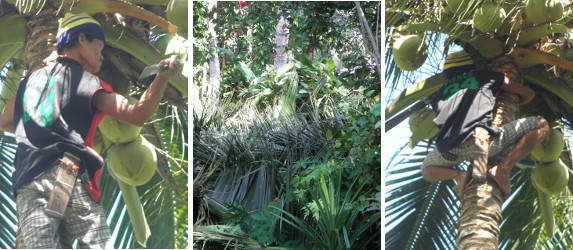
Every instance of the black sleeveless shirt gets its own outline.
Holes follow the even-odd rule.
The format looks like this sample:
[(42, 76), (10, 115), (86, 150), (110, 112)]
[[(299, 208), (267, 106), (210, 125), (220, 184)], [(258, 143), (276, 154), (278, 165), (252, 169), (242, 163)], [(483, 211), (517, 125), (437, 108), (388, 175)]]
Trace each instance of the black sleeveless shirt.
[(500, 133), (499, 129), (492, 126), (491, 123), (493, 119), (493, 111), (496, 96), (504, 79), (504, 74), (489, 70), (474, 70), (461, 73), (450, 77), (446, 83), (440, 88), (431, 103), (432, 108), (436, 114), (434, 122), (439, 128), (436, 138), (436, 145), (439, 152), (445, 152), (459, 145), (472, 135), (476, 126), (481, 126), (487, 129), (490, 134), (496, 136)]
[(17, 147), (14, 163), (15, 170), (12, 176), (13, 194), (17, 197), (17, 190), (32, 181), (59, 161), (64, 152), (69, 152), (81, 158), (81, 163), (79, 175), (91, 196), (97, 202), (99, 198), (99, 188), (96, 183), (103, 163), (102, 157), (90, 148), (92, 142), (94, 130), (104, 116), (92, 102), (93, 95), (99, 90), (113, 92), (110, 86), (92, 74), (84, 71), (80, 63), (71, 58), (59, 57), (56, 63), (34, 72), (21, 83), (16, 94), (16, 99), (14, 111), (14, 124)]

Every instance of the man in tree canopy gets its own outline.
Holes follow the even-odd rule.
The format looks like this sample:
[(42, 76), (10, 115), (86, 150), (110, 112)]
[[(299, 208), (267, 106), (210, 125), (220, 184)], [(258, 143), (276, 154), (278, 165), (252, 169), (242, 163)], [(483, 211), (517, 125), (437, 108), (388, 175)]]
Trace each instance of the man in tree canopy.
[[(61, 248), (59, 238), (66, 234), (70, 234), (77, 239), (80, 248), (113, 248), (110, 231), (103, 210), (99, 204), (100, 192), (97, 182), (104, 161), (91, 147), (94, 130), (105, 114), (141, 127), (153, 113), (164, 93), (168, 79), (179, 71), (179, 58), (173, 57), (159, 62), (168, 66), (168, 70), (158, 74), (155, 79), (136, 104), (130, 104), (126, 98), (113, 92), (112, 87), (93, 74), (98, 73), (103, 61), (102, 51), (106, 41), (99, 22), (87, 15), (66, 13), (64, 18), (60, 19), (57, 40), (58, 59), (55, 63), (32, 73), (21, 82), (17, 92), (4, 109), (0, 118), (0, 129), (15, 134), (17, 143), (12, 179), (14, 195), (16, 199), (19, 223), (23, 236), (24, 243), (27, 248)], [(54, 196), (60, 188), (67, 188), (66, 184), (69, 188), (67, 195)], [(58, 210), (57, 201), (61, 201), (61, 210)], [(61, 232), (57, 228), (65, 228), (67, 232)]]
[(546, 120), (542, 117), (529, 117), (516, 120), (499, 127), (492, 126), (494, 104), (499, 90), (511, 92), (520, 96), (523, 104), (532, 100), (535, 94), (532, 90), (506, 74), (490, 70), (476, 70), (472, 59), (466, 52), (461, 51), (447, 56), (443, 68), (443, 73), (448, 80), (439, 90), (431, 102), (432, 109), (436, 114), (434, 122), (439, 128), (436, 138), (437, 149), (430, 152), (422, 164), (422, 174), (425, 180), (432, 182), (455, 179), (460, 197), (470, 175), (467, 171), (459, 170), (452, 167), (464, 161), (474, 159), (474, 129), (479, 126), (487, 130), (492, 137), (493, 141), (488, 152), (488, 156), (495, 156), (507, 148), (515, 146), (500, 163), (489, 170), (487, 174), (497, 183), (505, 198), (511, 194), (511, 188), (509, 176), (512, 167), (531, 152), (542, 141), (549, 135), (549, 128)]

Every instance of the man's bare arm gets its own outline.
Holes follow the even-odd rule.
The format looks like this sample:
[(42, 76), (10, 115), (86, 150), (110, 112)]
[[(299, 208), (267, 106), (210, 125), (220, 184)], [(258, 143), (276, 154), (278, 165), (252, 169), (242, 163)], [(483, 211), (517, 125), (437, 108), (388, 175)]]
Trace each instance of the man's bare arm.
[(14, 119), (13, 121), (14, 116), (15, 96), (15, 94), (9, 101), (4, 108), (1, 115), (0, 116), (0, 129), (6, 132), (13, 133), (14, 133)]
[(143, 94), (138, 102), (132, 105), (126, 98), (115, 93), (111, 93), (102, 91), (98, 91), (94, 96), (94, 104), (104, 113), (115, 118), (141, 127), (151, 116), (155, 111), (163, 95), (167, 85), (168, 78), (176, 74), (179, 70), (179, 59), (174, 56), (169, 59), (162, 60), (162, 64), (169, 64), (169, 69), (165, 72), (159, 73), (149, 87)]
[(509, 78), (506, 73), (504, 78), (504, 82), (501, 87), (502, 90), (510, 92), (516, 94), (520, 96), (523, 104), (529, 103), (535, 96), (535, 92), (530, 88), (524, 85), (510, 77)]

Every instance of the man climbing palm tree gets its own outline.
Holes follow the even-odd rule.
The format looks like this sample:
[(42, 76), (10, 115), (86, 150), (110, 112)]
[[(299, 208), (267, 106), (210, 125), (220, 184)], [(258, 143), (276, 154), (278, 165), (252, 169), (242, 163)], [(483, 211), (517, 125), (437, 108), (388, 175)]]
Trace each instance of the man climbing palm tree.
[[(106, 114), (118, 119), (140, 126), (153, 114), (165, 90), (169, 78), (179, 71), (179, 59), (174, 57), (160, 62), (170, 69), (157, 75), (154, 81), (142, 96), (138, 103), (131, 105), (126, 98), (114, 93), (110, 86), (95, 76), (103, 62), (102, 50), (105, 44), (105, 38), (100, 24), (88, 15), (82, 14), (76, 15), (67, 13), (60, 21), (57, 39), (58, 58), (57, 62), (32, 73), (22, 81), (15, 96), (10, 100), (0, 117), (0, 129), (15, 133), (18, 146), (14, 162), (14, 172), (12, 176), (13, 193), (16, 198), (18, 217), (26, 248), (61, 248), (59, 238), (64, 234), (69, 233), (78, 240), (80, 248), (113, 248), (110, 231), (103, 211), (98, 203), (100, 194), (97, 182), (103, 161), (99, 155), (90, 148), (95, 128)], [(65, 228), (67, 232), (60, 232), (58, 228)]]
[(489, 170), (487, 174), (497, 183), (505, 198), (509, 196), (511, 192), (509, 175), (512, 168), (516, 163), (526, 156), (542, 141), (548, 136), (549, 128), (546, 120), (542, 117), (529, 117), (516, 120), (506, 124), (500, 128), (491, 125), (493, 118), (492, 113), (498, 91), (502, 90), (514, 93), (520, 96), (523, 104), (532, 100), (535, 94), (531, 89), (523, 85), (512, 76), (490, 70), (476, 70), (471, 58), (466, 52), (462, 51), (447, 56), (443, 67), (443, 73), (448, 80), (438, 91), (431, 104), (436, 116), (434, 122), (439, 128), (436, 138), (437, 150), (430, 152), (421, 167), (424, 179), (431, 182), (455, 179), (457, 184), (457, 190), (461, 196), (470, 175), (467, 171), (454, 169), (453, 166), (474, 157), (474, 141), (472, 137), (474, 129), (479, 126), (485, 128), (494, 138), (488, 152), (488, 156), (495, 156), (507, 148), (515, 145), (502, 162)]

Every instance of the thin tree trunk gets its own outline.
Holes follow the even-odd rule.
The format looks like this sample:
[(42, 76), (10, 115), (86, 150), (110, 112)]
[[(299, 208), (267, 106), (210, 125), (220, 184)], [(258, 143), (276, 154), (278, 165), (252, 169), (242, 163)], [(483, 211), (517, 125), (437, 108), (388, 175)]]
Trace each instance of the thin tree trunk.
[[(215, 100), (218, 98), (221, 79), (220, 72), (220, 68), (219, 57), (217, 52), (210, 54), (209, 63), (209, 80), (208, 85), (202, 87), (202, 93), (201, 97), (203, 105), (207, 100)], [(208, 30), (210, 35), (209, 44), (210, 48), (217, 48), (217, 35), (215, 31), (215, 24), (212, 19), (209, 19), (208, 26)], [(213, 11), (216, 6), (216, 2), (208, 4), (209, 11)], [(217, 18), (216, 15), (212, 18)]]
[(280, 19), (276, 26), (275, 47), (276, 55), (274, 61), (274, 71), (276, 71), (287, 62), (287, 56), (285, 52), (288, 42), (286, 34), (287, 34), (289, 22), (281, 15)]
[[(501, 207), (504, 201), (503, 195), (494, 180), (488, 177), (485, 182), (470, 181), (465, 188), (463, 194), (461, 214), (458, 223), (458, 235), (456, 242), (459, 249), (498, 249), (499, 227), (502, 220)], [(494, 119), (492, 124), (496, 126), (501, 126), (506, 123), (516, 119), (519, 109), (519, 98), (515, 94), (504, 92), (497, 98), (494, 110)], [(488, 65), (492, 70), (506, 73), (516, 81), (521, 82), (521, 74), (513, 62), (507, 57), (503, 57)], [(511, 150), (512, 146), (504, 152), (488, 159), (488, 169), (499, 163), (507, 154)]]
[[(376, 37), (375, 39), (374, 37), (363, 12), (360, 6), (360, 2), (354, 1), (355, 5), (356, 5), (358, 17), (360, 25), (360, 31), (363, 38), (363, 42), (364, 48), (366, 53), (372, 56), (374, 60), (379, 73), (381, 78), (381, 55)], [(370, 51), (368, 46), (368, 40), (370, 43), (373, 51)], [(378, 30), (376, 28), (376, 33)]]

